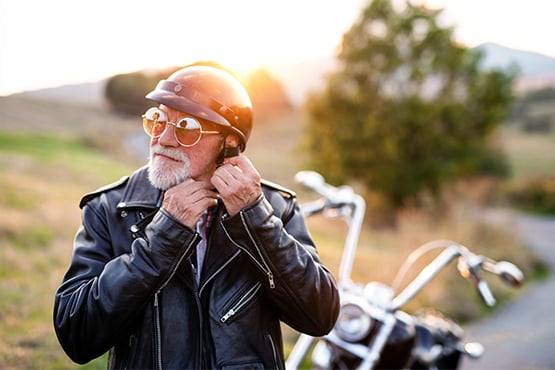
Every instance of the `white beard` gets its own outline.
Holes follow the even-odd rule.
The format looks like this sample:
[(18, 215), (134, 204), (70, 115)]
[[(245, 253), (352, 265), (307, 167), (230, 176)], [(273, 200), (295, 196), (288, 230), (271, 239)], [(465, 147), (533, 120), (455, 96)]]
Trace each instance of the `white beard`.
[[(191, 177), (190, 170), (190, 159), (186, 154), (176, 149), (166, 148), (158, 144), (156, 144), (150, 147), (150, 153), (148, 169), (148, 174), (149, 180), (154, 187), (164, 191), (182, 182)], [(164, 163), (156, 156), (153, 154), (162, 154), (177, 160), (181, 162), (175, 162), (175, 165), (168, 165)]]

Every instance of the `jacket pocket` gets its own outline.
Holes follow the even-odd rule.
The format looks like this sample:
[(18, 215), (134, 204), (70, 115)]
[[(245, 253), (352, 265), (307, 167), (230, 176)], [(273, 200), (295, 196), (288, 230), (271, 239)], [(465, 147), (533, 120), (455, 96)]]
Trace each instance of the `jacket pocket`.
[(238, 299), (232, 301), (231, 304), (226, 306), (219, 314), (219, 318), (222, 323), (225, 323), (240, 313), (253, 301), (261, 287), (261, 282), (257, 282), (252, 286), (244, 293), (239, 296)]
[(127, 341), (123, 341), (112, 349), (109, 354), (107, 368), (112, 369), (126, 369), (130, 366), (128, 365), (133, 363), (136, 350), (136, 338), (135, 334), (130, 334)]
[(269, 345), (271, 349), (275, 367), (278, 370), (282, 368), (279, 365), (280, 361), (279, 360), (279, 354), (278, 356), (279, 351), (277, 347), (276, 341), (272, 337), (271, 333), (267, 333), (266, 336)]

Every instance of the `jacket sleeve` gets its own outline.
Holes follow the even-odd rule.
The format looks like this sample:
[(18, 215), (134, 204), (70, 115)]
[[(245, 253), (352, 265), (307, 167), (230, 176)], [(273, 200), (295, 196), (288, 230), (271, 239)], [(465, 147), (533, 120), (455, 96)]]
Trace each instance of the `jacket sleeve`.
[(114, 245), (128, 239), (114, 236), (104, 211), (99, 207), (94, 207), (89, 203), (83, 210), (83, 222), (75, 237), (73, 254), (71, 264), (55, 296), (54, 309), (54, 327), (60, 343), (70, 358), (77, 363), (85, 363), (105, 353), (119, 340), (118, 335), (122, 335), (157, 290), (170, 278), (199, 236), (192, 230), (174, 221), (163, 211), (159, 211), (145, 230), (146, 236), (135, 239), (130, 246), (123, 248), (130, 253), (114, 256)]
[(326, 335), (332, 328), (338, 315), (340, 303), (339, 296), (335, 280), (331, 273), (320, 261), (299, 205), (295, 199), (289, 200), (290, 214), (276, 215), (270, 202), (263, 195), (255, 204), (237, 214), (222, 221), (228, 237), (236, 247), (247, 253), (260, 272), (262, 281), (266, 281), (269, 295), (281, 312), (282, 320), (296, 330), (314, 336)]

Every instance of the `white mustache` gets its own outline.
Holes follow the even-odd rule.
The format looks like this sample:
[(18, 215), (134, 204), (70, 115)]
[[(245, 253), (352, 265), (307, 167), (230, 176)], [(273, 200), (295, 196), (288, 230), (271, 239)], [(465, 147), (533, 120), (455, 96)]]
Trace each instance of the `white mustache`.
[(184, 153), (178, 150), (179, 149), (168, 148), (164, 147), (159, 144), (155, 144), (155, 145), (151, 147), (150, 154), (151, 152), (151, 158), (155, 155), (157, 154), (166, 156), (171, 158), (177, 161), (181, 161), (184, 162), (189, 160), (188, 156)]

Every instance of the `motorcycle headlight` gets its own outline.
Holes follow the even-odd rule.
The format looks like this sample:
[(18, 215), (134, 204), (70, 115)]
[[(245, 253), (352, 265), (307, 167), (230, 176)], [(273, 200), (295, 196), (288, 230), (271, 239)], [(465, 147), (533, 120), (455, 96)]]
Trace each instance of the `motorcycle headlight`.
[(372, 320), (362, 307), (356, 304), (349, 303), (342, 306), (335, 326), (336, 334), (343, 340), (350, 342), (356, 342), (361, 340), (368, 335), (372, 326)]

